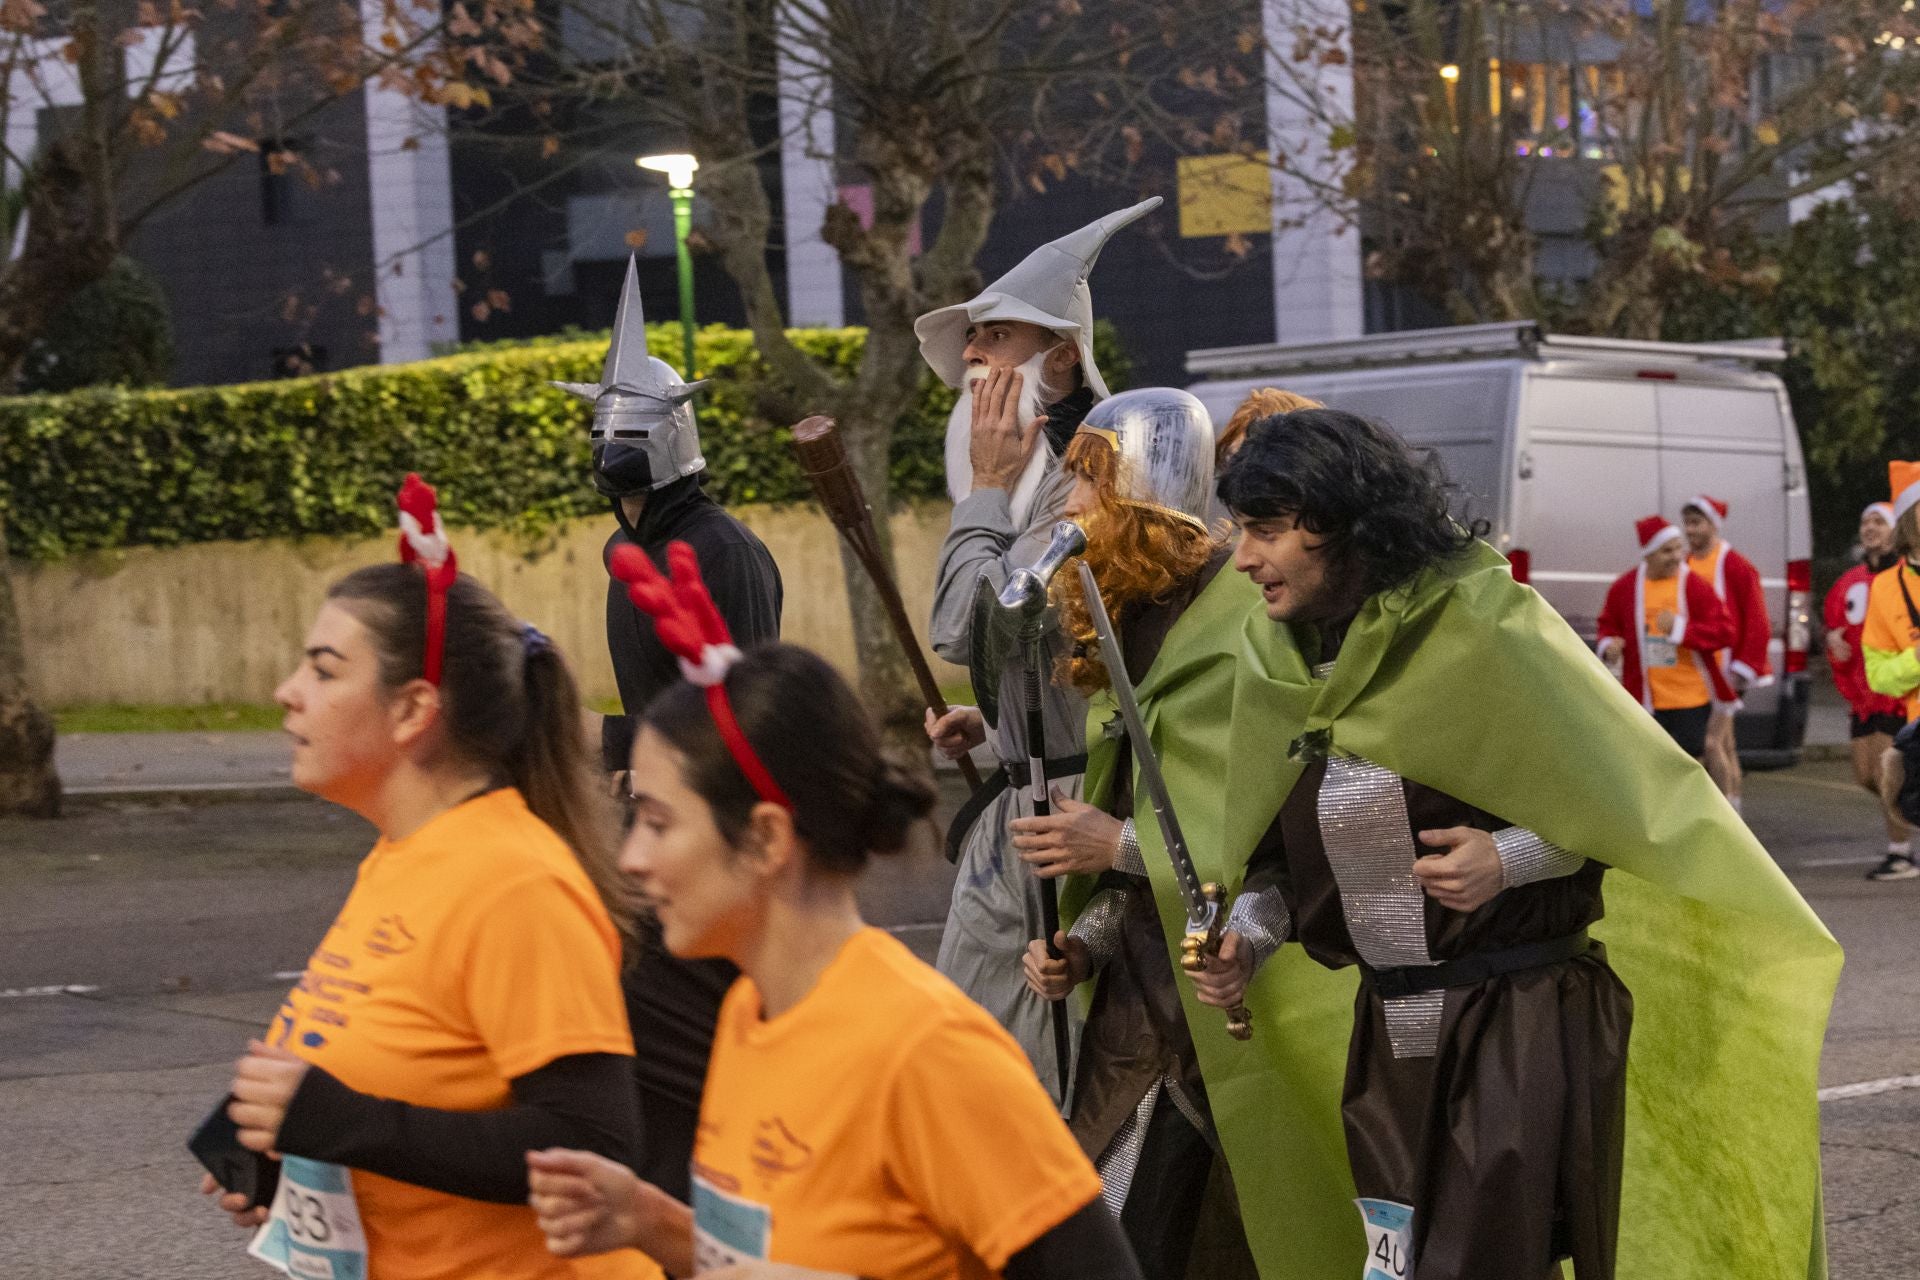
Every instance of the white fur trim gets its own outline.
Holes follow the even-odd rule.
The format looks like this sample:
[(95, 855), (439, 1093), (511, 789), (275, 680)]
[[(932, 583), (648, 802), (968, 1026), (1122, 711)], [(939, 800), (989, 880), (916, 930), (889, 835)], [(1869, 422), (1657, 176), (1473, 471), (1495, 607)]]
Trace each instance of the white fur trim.
[(1640, 553), (1643, 558), (1682, 536), (1681, 532), (1675, 525), (1668, 524), (1648, 542), (1641, 547)]
[(1903, 516), (1917, 504), (1920, 504), (1920, 481), (1908, 486), (1908, 487), (1895, 497), (1892, 506), (1896, 525)]
[(741, 650), (730, 644), (720, 645), (708, 645), (702, 651), (701, 660), (697, 665), (685, 658), (678, 659), (683, 677), (690, 683), (703, 688), (711, 687), (722, 683), (730, 669), (742, 656)]
[(424, 531), (416, 517), (403, 510), (400, 514), (400, 526), (407, 543), (422, 562), (436, 568), (445, 562), (451, 551), (450, 544), (446, 537), (437, 510), (434, 515), (434, 524), (431, 533)]
[(1683, 508), (1691, 508), (1700, 512), (1714, 527), (1718, 531), (1723, 528), (1723, 521), (1717, 509), (1706, 495), (1697, 494), (1683, 503)]

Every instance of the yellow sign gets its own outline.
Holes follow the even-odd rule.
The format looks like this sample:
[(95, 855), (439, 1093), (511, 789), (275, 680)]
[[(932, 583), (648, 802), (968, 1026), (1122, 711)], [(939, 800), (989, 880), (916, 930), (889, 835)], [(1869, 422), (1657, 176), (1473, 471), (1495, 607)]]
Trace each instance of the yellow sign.
[(1178, 190), (1181, 237), (1190, 238), (1266, 233), (1272, 230), (1271, 199), (1271, 174), (1264, 154), (1251, 157), (1233, 154), (1179, 157), (1178, 164)]

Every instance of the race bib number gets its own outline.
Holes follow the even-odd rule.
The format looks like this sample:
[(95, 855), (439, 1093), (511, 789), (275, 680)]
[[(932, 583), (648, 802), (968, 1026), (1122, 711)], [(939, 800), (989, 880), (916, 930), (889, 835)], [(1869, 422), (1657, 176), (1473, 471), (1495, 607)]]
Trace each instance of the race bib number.
[(1409, 1206), (1385, 1200), (1361, 1198), (1354, 1201), (1363, 1214), (1367, 1245), (1367, 1254), (1362, 1280), (1410, 1280), (1413, 1274), (1412, 1231), (1413, 1209)]
[(1663, 668), (1678, 665), (1678, 648), (1670, 638), (1648, 634), (1645, 639), (1646, 662), (1649, 668)]
[(696, 1275), (725, 1266), (768, 1259), (771, 1234), (771, 1212), (768, 1206), (722, 1192), (696, 1174), (692, 1188), (694, 1219), (694, 1262)]
[(341, 1166), (293, 1156), (283, 1156), (279, 1183), (267, 1221), (249, 1244), (248, 1252), (297, 1280), (367, 1280), (366, 1243), (348, 1170)]

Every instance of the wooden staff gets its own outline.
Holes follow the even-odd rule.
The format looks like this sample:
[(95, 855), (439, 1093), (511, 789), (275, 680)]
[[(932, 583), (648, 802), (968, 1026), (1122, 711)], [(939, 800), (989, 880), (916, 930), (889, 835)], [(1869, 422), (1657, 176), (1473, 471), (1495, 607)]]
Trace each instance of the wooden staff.
[[(811, 416), (792, 428), (794, 451), (818, 499), (837, 530), (871, 579), (885, 606), (894, 635), (912, 668), (925, 703), (940, 717), (949, 712), (913, 630), (897, 586), (881, 554), (871, 511), (831, 417)], [(963, 755), (957, 763), (971, 789), (978, 791), (982, 781), (971, 759)]]

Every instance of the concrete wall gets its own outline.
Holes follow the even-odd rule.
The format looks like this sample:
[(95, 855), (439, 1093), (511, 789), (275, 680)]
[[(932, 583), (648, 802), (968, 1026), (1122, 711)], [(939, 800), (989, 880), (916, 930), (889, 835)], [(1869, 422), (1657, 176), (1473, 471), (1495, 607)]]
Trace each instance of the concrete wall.
[[(31, 687), (44, 704), (264, 702), (293, 665), (328, 584), (350, 570), (394, 555), (393, 538), (359, 541), (319, 539), (216, 543), (169, 549), (139, 548), (77, 557), (49, 565), (14, 563), (13, 584), (24, 631)], [(547, 631), (571, 660), (589, 698), (615, 696), (604, 631), (606, 579), (599, 553), (612, 525), (610, 518), (577, 521), (532, 557), (503, 535), (453, 532), (462, 568), (496, 591), (516, 613)], [(855, 658), (836, 534), (824, 516), (807, 507), (748, 507), (735, 512), (764, 539), (781, 568), (785, 589), (783, 638), (817, 649), (851, 677)], [(946, 503), (926, 503), (896, 514), (893, 530), (907, 609), (922, 631), (930, 607), (934, 566), (950, 513)], [(943, 682), (965, 679), (961, 669), (936, 662), (936, 676)]]

